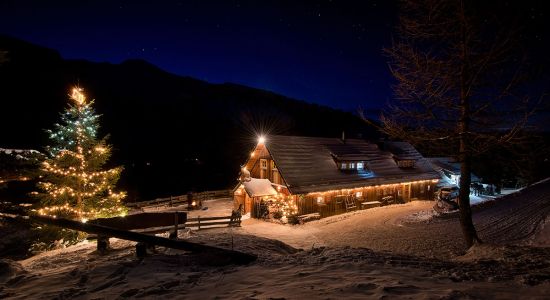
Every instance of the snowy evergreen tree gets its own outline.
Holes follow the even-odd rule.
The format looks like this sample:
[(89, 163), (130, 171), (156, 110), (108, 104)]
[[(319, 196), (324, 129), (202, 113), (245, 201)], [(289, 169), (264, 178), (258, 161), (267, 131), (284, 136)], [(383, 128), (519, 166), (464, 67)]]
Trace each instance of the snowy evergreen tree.
[(105, 138), (97, 138), (97, 132), (99, 127), (98, 116), (92, 107), (93, 101), (87, 102), (81, 88), (74, 88), (70, 97), (73, 101), (61, 116), (61, 123), (55, 124), (54, 130), (48, 130), (51, 143), (46, 149), (49, 157), (43, 162), (41, 170), (41, 180), (38, 185), (41, 192), (37, 193), (41, 205), (38, 214), (82, 220), (104, 217), (111, 217), (125, 214), (126, 210), (121, 201), (125, 196), (125, 192), (114, 192), (114, 187), (119, 178), (122, 167), (106, 169), (105, 165), (111, 154), (111, 148), (106, 142)]

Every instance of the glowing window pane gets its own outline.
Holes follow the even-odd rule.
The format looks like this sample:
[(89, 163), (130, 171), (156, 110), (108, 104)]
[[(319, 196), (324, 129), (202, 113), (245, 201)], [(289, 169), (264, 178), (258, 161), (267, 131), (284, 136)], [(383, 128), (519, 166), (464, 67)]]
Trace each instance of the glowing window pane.
[(323, 204), (324, 202), (324, 197), (322, 196), (318, 196), (316, 200), (317, 200), (317, 204)]

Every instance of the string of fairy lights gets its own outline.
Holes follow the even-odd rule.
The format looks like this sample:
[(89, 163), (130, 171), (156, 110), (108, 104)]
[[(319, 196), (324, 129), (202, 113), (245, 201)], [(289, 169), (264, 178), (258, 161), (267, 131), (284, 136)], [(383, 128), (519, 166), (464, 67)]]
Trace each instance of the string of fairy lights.
[(125, 192), (114, 192), (112, 188), (122, 170), (120, 167), (102, 171), (99, 169), (107, 159), (110, 153), (109, 147), (105, 146), (103, 141), (96, 141), (97, 123), (98, 117), (91, 106), (92, 102), (86, 102), (86, 98), (81, 88), (74, 88), (69, 96), (74, 102), (61, 117), (65, 124), (55, 124), (56, 131), (49, 131), (51, 140), (57, 141), (57, 145), (47, 148), (53, 158), (43, 162), (41, 169), (44, 175), (44, 181), (39, 183), (41, 190), (45, 192), (43, 204), (49, 204), (37, 210), (38, 214), (50, 216), (55, 218), (61, 215), (85, 221), (92, 218), (108, 216), (124, 215), (126, 210), (121, 201), (125, 196)]

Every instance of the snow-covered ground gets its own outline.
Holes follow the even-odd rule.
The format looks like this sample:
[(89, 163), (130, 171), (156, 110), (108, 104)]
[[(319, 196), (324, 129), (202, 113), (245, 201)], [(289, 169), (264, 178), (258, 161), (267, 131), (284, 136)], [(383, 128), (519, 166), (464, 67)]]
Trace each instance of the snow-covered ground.
[[(130, 297), (184, 299), (206, 298), (259, 299), (275, 298), (300, 299), (323, 298), (392, 298), (457, 299), (485, 298), (516, 299), (520, 298), (547, 299), (550, 288), (550, 248), (524, 245), (549, 246), (548, 229), (543, 224), (550, 211), (550, 184), (545, 183), (494, 201), (487, 202), (474, 208), (474, 221), (483, 240), (492, 244), (477, 246), (465, 253), (460, 227), (456, 214), (436, 215), (431, 208), (435, 202), (420, 201), (365, 210), (331, 217), (296, 226), (277, 224), (252, 219), (244, 220), (242, 228), (225, 228), (196, 231), (181, 236), (189, 240), (258, 254), (258, 261), (246, 266), (224, 265), (217, 264), (210, 258), (158, 247), (158, 253), (139, 261), (134, 255), (133, 243), (119, 240), (112, 240), (113, 251), (105, 256), (95, 254), (95, 244), (87, 243), (46, 253), (18, 262), (0, 262), (0, 298), (28, 299), (33, 298), (67, 298), (106, 299)], [(231, 209), (230, 201), (204, 203), (210, 209), (193, 213), (216, 215)]]

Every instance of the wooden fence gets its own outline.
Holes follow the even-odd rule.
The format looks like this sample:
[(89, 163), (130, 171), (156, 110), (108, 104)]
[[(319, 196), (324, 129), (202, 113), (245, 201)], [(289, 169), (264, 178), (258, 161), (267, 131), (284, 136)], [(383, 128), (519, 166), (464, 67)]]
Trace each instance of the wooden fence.
[[(139, 242), (136, 246), (136, 251), (144, 253), (143, 245), (154, 245), (200, 253), (205, 253), (228, 259), (228, 263), (247, 264), (253, 261), (257, 258), (255, 255), (227, 249), (181, 240), (170, 239), (131, 231), (88, 223), (60, 218), (53, 218), (45, 216), (12, 216), (3, 214), (1, 218), (7, 218), (20, 221), (29, 220), (35, 223), (41, 223), (80, 231), (95, 234), (106, 237), (114, 237), (126, 240)], [(98, 242), (98, 248), (101, 246)]]
[(206, 228), (217, 227), (221, 225), (228, 226), (241, 226), (241, 218), (240, 213), (235, 216), (211, 217), (202, 217), (198, 216), (197, 218), (188, 218), (185, 226), (189, 228), (190, 227), (198, 228), (200, 230), (201, 228), (205, 229)]
[[(126, 206), (132, 208), (140, 208), (150, 206), (155, 206), (166, 205), (170, 206), (186, 204), (187, 202), (187, 195), (182, 195), (178, 196), (173, 196), (151, 200), (136, 202), (131, 202), (125, 203)], [(217, 190), (215, 191), (207, 191), (195, 193), (192, 193), (193, 201), (201, 201), (213, 199), (232, 198), (232, 190)]]

